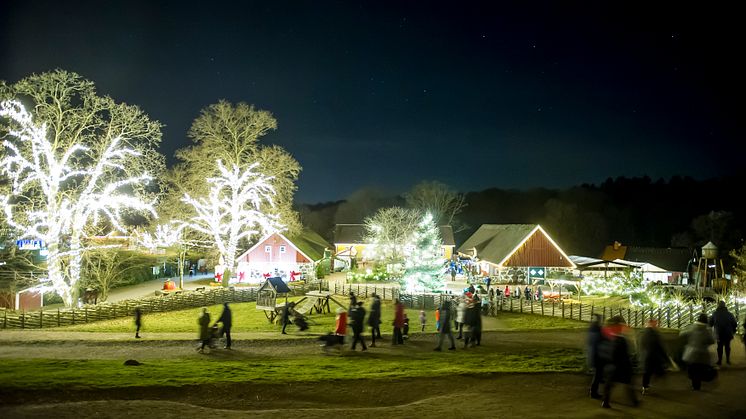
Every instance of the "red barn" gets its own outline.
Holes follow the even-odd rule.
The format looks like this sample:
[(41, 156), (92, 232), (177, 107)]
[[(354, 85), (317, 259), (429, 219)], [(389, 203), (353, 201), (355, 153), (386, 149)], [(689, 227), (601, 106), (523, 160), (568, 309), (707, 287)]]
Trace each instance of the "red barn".
[(322, 237), (310, 230), (304, 230), (299, 234), (292, 236), (286, 236), (281, 233), (274, 233), (262, 238), (253, 246), (237, 258), (238, 268), (237, 276), (239, 282), (251, 282), (258, 283), (269, 277), (281, 277), (285, 282), (311, 278), (315, 276), (314, 265), (324, 257), (324, 251), (332, 247)]

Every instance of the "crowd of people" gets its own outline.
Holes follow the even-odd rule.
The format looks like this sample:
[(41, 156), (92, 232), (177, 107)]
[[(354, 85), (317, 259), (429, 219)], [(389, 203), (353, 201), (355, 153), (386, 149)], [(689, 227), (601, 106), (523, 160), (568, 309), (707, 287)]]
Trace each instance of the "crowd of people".
[[(730, 344), (736, 333), (737, 323), (735, 317), (728, 311), (724, 301), (720, 301), (713, 315), (709, 317), (703, 313), (698, 315), (696, 322), (680, 332), (678, 342), (668, 351), (661, 335), (657, 329), (658, 324), (655, 319), (649, 320), (644, 330), (639, 333), (637, 350), (635, 355), (634, 336), (622, 316), (615, 316), (602, 323), (601, 316), (596, 315), (589, 328), (587, 347), (588, 364), (593, 373), (589, 394), (593, 398), (602, 400), (602, 407), (609, 408), (613, 386), (618, 383), (624, 387), (632, 404), (636, 407), (639, 403), (638, 393), (632, 383), (635, 365), (638, 365), (642, 373), (641, 395), (649, 393), (653, 377), (664, 375), (669, 369), (685, 369), (693, 391), (700, 391), (703, 382), (713, 381), (717, 377), (718, 367), (722, 365), (724, 353), (726, 364), (730, 365)], [(717, 343), (717, 360), (714, 359), (710, 347)], [(598, 390), (603, 383), (603, 394)]]

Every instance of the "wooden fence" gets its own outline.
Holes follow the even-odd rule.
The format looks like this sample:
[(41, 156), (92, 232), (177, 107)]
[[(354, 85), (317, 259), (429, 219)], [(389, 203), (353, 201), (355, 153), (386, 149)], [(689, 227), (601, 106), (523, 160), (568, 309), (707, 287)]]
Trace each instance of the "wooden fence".
[(0, 326), (4, 329), (36, 329), (86, 323), (101, 320), (132, 316), (135, 308), (139, 306), (143, 314), (148, 313), (171, 311), (185, 308), (205, 306), (230, 302), (247, 302), (256, 300), (256, 288), (221, 288), (207, 289), (200, 291), (187, 291), (137, 299), (125, 300), (115, 303), (104, 303), (93, 305), (85, 305), (79, 308), (63, 308), (51, 310), (23, 311), (14, 311), (4, 310), (0, 319)]
[[(682, 329), (695, 322), (697, 317), (701, 313), (712, 314), (718, 304), (712, 303), (705, 303), (701, 305), (690, 305), (673, 307), (657, 308), (650, 307), (638, 308), (595, 306), (591, 304), (577, 303), (546, 299), (539, 301), (514, 298), (493, 298), (484, 310), (486, 315), (496, 316), (500, 312), (508, 312), (534, 314), (557, 317), (590, 322), (596, 313), (606, 319), (616, 315), (621, 315), (631, 327), (644, 327), (648, 319), (658, 320), (659, 327), (673, 329)], [(359, 297), (366, 298), (374, 292), (383, 299), (392, 300), (398, 298), (407, 308), (423, 310), (435, 310), (442, 302), (456, 296), (452, 294), (420, 293), (413, 294), (401, 292), (396, 288), (364, 284), (335, 284), (331, 285), (330, 291), (335, 294), (346, 295), (351, 291)], [(732, 301), (728, 306), (729, 311), (735, 315), (737, 319), (741, 319), (743, 305)]]
[[(258, 287), (245, 288), (225, 287), (212, 288), (207, 287), (203, 290), (176, 292), (164, 294), (157, 296), (126, 300), (114, 303), (102, 303), (94, 305), (85, 305), (79, 308), (64, 308), (51, 310), (19, 311), (3, 310), (0, 314), (0, 329), (37, 329), (87, 323), (102, 320), (133, 316), (135, 307), (140, 307), (143, 314), (150, 313), (172, 311), (186, 308), (207, 306), (229, 302), (249, 302), (256, 301)], [(319, 289), (319, 283), (304, 283), (290, 286), (294, 295), (304, 295), (307, 291)]]

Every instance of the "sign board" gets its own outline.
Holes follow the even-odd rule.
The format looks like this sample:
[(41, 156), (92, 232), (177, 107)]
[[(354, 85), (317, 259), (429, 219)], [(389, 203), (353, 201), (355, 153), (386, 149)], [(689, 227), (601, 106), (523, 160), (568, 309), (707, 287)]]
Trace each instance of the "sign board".
[(38, 239), (23, 239), (19, 240), (16, 240), (16, 246), (21, 250), (40, 250), (45, 247), (43, 241)]
[(542, 267), (529, 267), (528, 270), (529, 275), (529, 279), (546, 279), (546, 268)]

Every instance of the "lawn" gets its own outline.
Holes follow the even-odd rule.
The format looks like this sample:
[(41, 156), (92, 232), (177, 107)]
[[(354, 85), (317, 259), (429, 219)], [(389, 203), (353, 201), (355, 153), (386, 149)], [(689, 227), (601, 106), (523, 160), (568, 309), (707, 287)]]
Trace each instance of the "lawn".
[[(587, 327), (586, 323), (556, 317), (502, 312), (496, 317), (483, 316), (483, 330), (507, 330), (566, 329)], [(187, 332), (197, 334), (197, 320), (202, 308), (193, 308), (182, 310), (159, 313), (144, 314), (142, 332), (147, 333), (170, 333)], [(269, 323), (263, 311), (256, 309), (255, 302), (230, 304), (233, 314), (233, 332), (268, 332), (279, 331), (280, 325)], [(134, 329), (132, 318), (122, 318), (51, 329), (62, 331), (108, 332), (131, 333)], [(335, 313), (309, 315), (309, 323), (313, 332), (324, 332), (334, 330)], [(381, 329), (382, 333), (392, 333), (393, 304), (387, 301), (382, 303), (382, 320)], [(412, 333), (420, 331), (419, 310), (407, 309), (406, 311), (410, 319), (410, 329)], [(435, 332), (434, 310), (427, 310), (426, 332)], [(213, 321), (217, 319), (223, 308), (221, 304), (208, 307)], [(347, 304), (347, 300), (340, 297), (340, 302)], [(331, 302), (332, 311), (338, 307)]]
[(430, 351), (404, 351), (394, 354), (344, 352), (340, 355), (264, 359), (257, 357), (241, 360), (179, 359), (148, 360), (139, 366), (124, 366), (121, 360), (56, 360), (38, 359), (30, 360), (4, 359), (0, 375), (3, 389), (76, 389), (157, 386), (179, 386), (183, 385), (234, 382), (314, 382), (322, 380), (347, 380), (355, 378), (380, 379), (445, 376), (470, 373), (525, 372), (555, 372), (580, 371), (583, 364), (582, 351), (568, 348), (549, 349), (545, 348), (527, 348), (517, 353), (502, 351), (464, 351), (439, 353)]

